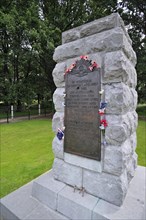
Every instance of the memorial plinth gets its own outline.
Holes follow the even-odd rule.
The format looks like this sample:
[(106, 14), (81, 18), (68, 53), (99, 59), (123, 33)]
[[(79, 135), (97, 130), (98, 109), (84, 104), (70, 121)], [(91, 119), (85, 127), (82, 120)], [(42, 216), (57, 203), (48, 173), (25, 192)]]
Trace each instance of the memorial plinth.
[[(56, 48), (54, 55), (54, 59), (57, 63), (53, 73), (54, 81), (57, 88), (53, 96), (56, 112), (53, 118), (53, 129), (56, 134), (58, 129), (63, 130), (64, 140), (59, 140), (55, 137), (53, 143), (53, 148), (55, 156), (53, 167), (53, 174), (55, 179), (71, 186), (85, 191), (90, 194), (118, 206), (122, 205), (128, 189), (128, 186), (135, 172), (137, 161), (137, 154), (135, 153), (136, 141), (137, 114), (135, 110), (137, 103), (137, 94), (135, 90), (136, 82), (136, 70), (135, 72), (136, 56), (132, 48), (132, 42), (125, 28), (122, 20), (118, 14), (113, 14), (104, 18), (105, 24), (103, 29), (103, 19), (101, 19), (67, 31), (62, 34), (62, 40), (63, 44)], [(103, 116), (99, 115), (100, 106), (102, 102), (107, 104), (106, 109)], [(89, 63), (91, 59), (99, 68), (92, 69)], [(101, 125), (101, 121), (108, 124), (105, 127)]]

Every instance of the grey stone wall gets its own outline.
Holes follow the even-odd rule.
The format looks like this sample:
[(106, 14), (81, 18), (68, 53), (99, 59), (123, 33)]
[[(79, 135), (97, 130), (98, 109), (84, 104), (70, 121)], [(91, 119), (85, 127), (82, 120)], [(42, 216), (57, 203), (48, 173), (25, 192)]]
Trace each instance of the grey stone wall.
[[(125, 29), (123, 21), (117, 13), (111, 15), (65, 32), (62, 35), (62, 45), (56, 48), (54, 55), (54, 59), (57, 63), (53, 72), (53, 77), (57, 88), (53, 96), (56, 112), (53, 118), (53, 131), (57, 134), (57, 129), (63, 127), (64, 109), (63, 103), (64, 99), (63, 94), (65, 85), (64, 78), (64, 73), (67, 67), (69, 66), (82, 55), (88, 55), (89, 59), (97, 62), (101, 68), (102, 82), (102, 87), (105, 91), (102, 97), (108, 104), (106, 111), (106, 118), (108, 122), (108, 126), (105, 131), (105, 139), (107, 144), (101, 146), (102, 152), (102, 158), (100, 164), (100, 169), (88, 169), (89, 159), (84, 158), (81, 165), (78, 164), (79, 159), (82, 160), (77, 155), (73, 164), (71, 160), (65, 161), (63, 146), (63, 140), (59, 141), (56, 136), (53, 141), (53, 149), (55, 157), (53, 166), (54, 178), (72, 186), (85, 187), (87, 192), (114, 204), (119, 206), (122, 204), (128, 189), (128, 185), (134, 174), (137, 163), (137, 156), (135, 152), (136, 146), (136, 138), (137, 116), (135, 109), (137, 104), (137, 94), (135, 90), (137, 79), (135, 68), (136, 62), (136, 55), (132, 48), (132, 43), (130, 38)], [(91, 159), (90, 161), (90, 168), (91, 166)]]

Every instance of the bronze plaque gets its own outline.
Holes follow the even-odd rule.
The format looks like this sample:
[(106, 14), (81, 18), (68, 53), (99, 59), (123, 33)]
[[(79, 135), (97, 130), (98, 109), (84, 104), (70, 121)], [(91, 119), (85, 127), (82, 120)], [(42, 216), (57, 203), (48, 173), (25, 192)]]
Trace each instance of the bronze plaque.
[(82, 60), (77, 61), (75, 66), (72, 71), (65, 75), (65, 94), (66, 92), (65, 101), (65, 121), (64, 119), (65, 129), (64, 150), (65, 152), (85, 157), (94, 159), (99, 160), (101, 159), (101, 134), (99, 126), (100, 126), (100, 117), (98, 113), (98, 109), (100, 108), (100, 96), (99, 92), (101, 88), (100, 69), (94, 68), (91, 72), (90, 68), (91, 62), (88, 60), (80, 59)]

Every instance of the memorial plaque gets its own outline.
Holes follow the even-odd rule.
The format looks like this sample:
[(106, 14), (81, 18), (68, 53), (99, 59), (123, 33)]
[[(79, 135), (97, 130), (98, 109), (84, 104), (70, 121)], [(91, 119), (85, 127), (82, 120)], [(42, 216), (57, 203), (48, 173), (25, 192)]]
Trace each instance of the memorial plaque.
[(98, 113), (100, 106), (100, 96), (99, 92), (101, 89), (100, 68), (94, 68), (90, 70), (91, 65), (91, 61), (83, 59), (77, 61), (75, 66), (70, 73), (65, 74), (65, 94), (66, 92), (65, 101), (65, 120), (64, 118), (65, 129), (64, 150), (65, 152), (85, 157), (94, 159), (99, 160), (101, 159), (101, 134), (99, 126), (100, 126), (100, 117)]

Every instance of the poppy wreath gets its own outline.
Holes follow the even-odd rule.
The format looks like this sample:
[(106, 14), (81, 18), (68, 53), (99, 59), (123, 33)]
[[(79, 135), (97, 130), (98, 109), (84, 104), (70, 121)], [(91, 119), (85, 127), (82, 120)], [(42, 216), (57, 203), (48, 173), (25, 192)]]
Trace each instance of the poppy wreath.
[[(89, 70), (92, 71), (96, 68), (99, 68), (99, 65), (94, 61), (92, 61), (90, 60), (91, 65), (89, 66)], [(66, 70), (64, 74), (65, 75), (71, 72), (73, 69), (74, 68), (76, 67), (76, 60), (75, 63), (71, 64), (72, 65), (68, 68)], [(87, 55), (83, 55), (79, 57), (81, 58), (79, 59), (89, 60)]]

